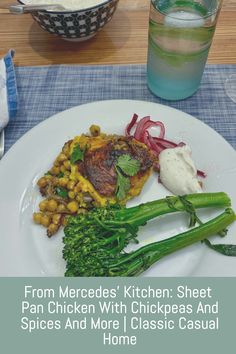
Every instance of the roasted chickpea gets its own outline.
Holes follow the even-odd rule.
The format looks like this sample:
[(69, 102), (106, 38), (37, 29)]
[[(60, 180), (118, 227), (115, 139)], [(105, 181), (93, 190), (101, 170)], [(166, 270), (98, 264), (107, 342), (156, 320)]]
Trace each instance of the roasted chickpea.
[(58, 204), (55, 200), (52, 199), (48, 201), (47, 206), (47, 210), (53, 212), (57, 210)]
[(67, 160), (63, 162), (63, 164), (68, 171), (69, 169), (70, 171), (71, 167), (69, 160)]
[(50, 217), (49, 216), (44, 214), (43, 216), (42, 214), (41, 223), (44, 227), (48, 227), (50, 223)]
[(50, 171), (53, 175), (58, 175), (60, 172), (60, 168), (58, 167), (53, 166)]
[(66, 208), (64, 204), (59, 204), (58, 209), (57, 207), (57, 212), (61, 213), (59, 212), (65, 212), (66, 210)]
[(75, 197), (75, 192), (71, 191), (68, 193), (68, 195), (70, 199), (74, 199)]
[(63, 161), (67, 160), (67, 156), (63, 153), (60, 153), (58, 157), (57, 156), (57, 160), (60, 162), (64, 162)]
[(49, 237), (56, 233), (58, 229), (58, 225), (56, 225), (52, 223), (52, 224), (49, 225), (47, 230), (47, 234)]
[(48, 201), (46, 200), (44, 200), (39, 203), (39, 207), (40, 211), (46, 211), (47, 209)]
[(41, 224), (42, 218), (42, 213), (34, 213), (33, 215), (33, 219), (35, 223), (40, 224)]
[(90, 128), (90, 132), (92, 136), (96, 136), (95, 137), (100, 135), (101, 131), (100, 127), (97, 125), (91, 125)]
[(69, 179), (65, 177), (63, 177), (59, 179), (59, 185), (62, 187), (68, 186), (67, 185), (69, 181)]
[(73, 201), (67, 204), (67, 206), (68, 210), (72, 212), (72, 213), (76, 213), (78, 211), (79, 207), (78, 203), (75, 201)]
[(59, 224), (61, 219), (61, 215), (59, 214), (54, 214), (52, 218), (52, 220), (53, 224), (58, 225)]
[(75, 186), (75, 182), (73, 181), (69, 181), (67, 185), (67, 187), (69, 190), (73, 190)]
[(56, 159), (53, 164), (53, 166), (58, 167), (60, 166), (60, 164)]
[(63, 164), (60, 168), (60, 172), (61, 172), (65, 173), (66, 169), (64, 165)]
[(38, 180), (37, 185), (41, 188), (42, 188), (46, 186), (48, 182), (47, 179), (48, 178), (42, 177)]

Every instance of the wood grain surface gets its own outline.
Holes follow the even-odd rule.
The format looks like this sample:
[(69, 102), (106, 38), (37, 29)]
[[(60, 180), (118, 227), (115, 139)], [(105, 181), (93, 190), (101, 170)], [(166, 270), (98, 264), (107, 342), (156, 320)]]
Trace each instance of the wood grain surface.
[[(145, 63), (147, 51), (147, 40), (149, 9), (150, 0), (120, 0), (118, 8), (111, 22), (100, 32), (92, 39), (84, 43), (68, 42), (50, 34), (41, 29), (35, 22), (30, 15), (13, 15), (8, 13), (8, 6), (16, 2), (16, 0), (0, 0), (0, 56), (4, 55), (10, 48), (14, 48), (17, 54), (15, 58), (16, 65), (26, 66), (31, 65), (74, 64), (112, 64)], [(217, 28), (209, 56), (208, 63), (232, 63), (236, 64), (236, 0), (225, 0), (218, 22)]]

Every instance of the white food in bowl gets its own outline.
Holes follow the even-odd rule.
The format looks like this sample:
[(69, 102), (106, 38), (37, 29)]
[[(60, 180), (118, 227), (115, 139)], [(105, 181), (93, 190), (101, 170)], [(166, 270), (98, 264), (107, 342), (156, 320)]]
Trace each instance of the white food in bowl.
[(199, 182), (197, 178), (197, 170), (195, 166), (194, 162), (191, 156), (191, 150), (189, 146), (185, 145), (185, 146), (167, 149), (162, 151), (159, 156), (160, 172), (160, 178), (163, 185), (171, 192), (176, 195), (182, 195), (192, 193), (201, 193), (202, 189)]
[(24, 0), (21, 2), (27, 5), (42, 5), (40, 4), (47, 5), (57, 5), (59, 4), (63, 6), (66, 10), (70, 11), (74, 11), (86, 9), (103, 3), (108, 2), (105, 0)]

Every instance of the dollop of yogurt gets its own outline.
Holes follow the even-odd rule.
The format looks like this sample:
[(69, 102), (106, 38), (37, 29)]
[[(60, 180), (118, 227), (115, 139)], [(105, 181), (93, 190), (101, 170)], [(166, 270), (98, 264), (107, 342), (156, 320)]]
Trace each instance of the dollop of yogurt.
[(171, 192), (176, 195), (182, 195), (192, 193), (201, 193), (202, 189), (200, 184), (197, 178), (197, 170), (193, 160), (191, 156), (192, 154), (190, 147), (187, 145), (182, 146), (174, 148), (166, 149), (161, 152), (159, 156), (160, 172), (160, 179), (163, 185)]

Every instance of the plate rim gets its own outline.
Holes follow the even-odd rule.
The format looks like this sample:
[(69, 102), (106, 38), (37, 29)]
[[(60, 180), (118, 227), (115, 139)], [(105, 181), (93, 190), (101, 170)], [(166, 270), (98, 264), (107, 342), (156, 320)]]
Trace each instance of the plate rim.
[(0, 168), (3, 161), (5, 161), (8, 157), (10, 155), (14, 152), (18, 145), (22, 143), (22, 142), (26, 137), (30, 136), (32, 132), (45, 125), (47, 125), (48, 121), (59, 119), (60, 115), (66, 112), (72, 111), (82, 107), (104, 103), (104, 104), (113, 102), (117, 103), (122, 102), (129, 102), (136, 103), (149, 104), (163, 107), (170, 110), (180, 112), (190, 117), (196, 122), (202, 125), (211, 130), (221, 138), (228, 146), (230, 148), (236, 153), (236, 151), (232, 145), (218, 132), (213, 128), (201, 120), (188, 113), (173, 107), (167, 105), (154, 102), (138, 100), (122, 99), (110, 99), (112, 100), (107, 100), (93, 101), (74, 106), (62, 111), (58, 112), (47, 118), (42, 121), (30, 129), (21, 136), (8, 150), (4, 155), (0, 161)]
[[(63, 118), (64, 120), (68, 118), (67, 115), (71, 116), (71, 112), (78, 112), (82, 108), (91, 107), (88, 111), (96, 111), (96, 105), (102, 105), (106, 107), (107, 104), (111, 105), (118, 105), (121, 103), (128, 105), (124, 109), (124, 114), (130, 110), (136, 111), (136, 107), (132, 108), (127, 108), (129, 104), (137, 105), (137, 109), (142, 108), (142, 112), (145, 111), (145, 105), (153, 107), (149, 109), (152, 116), (152, 111), (158, 111), (160, 106), (163, 114), (163, 112), (170, 112), (170, 117), (167, 117), (167, 120), (172, 119), (172, 115), (176, 112), (181, 121), (180, 115), (183, 114), (183, 121), (189, 118), (200, 128), (198, 129), (205, 129), (213, 134), (213, 140), (214, 137), (224, 144), (225, 148), (230, 150), (229, 152), (233, 153), (234, 158), (235, 156), (235, 151), (228, 141), (224, 139), (224, 137), (204, 122), (188, 113), (178, 109), (165, 105), (158, 103), (139, 100), (119, 99), (117, 100), (110, 100), (94, 101), (72, 107), (63, 111), (57, 113), (45, 119), (41, 122), (28, 131), (19, 139), (12, 146), (5, 155), (1, 162), (0, 161), (0, 177), (5, 175), (1, 173), (5, 169), (3, 168), (1, 170), (1, 166), (4, 167), (5, 162), (7, 164), (8, 159), (10, 156), (10, 164), (12, 161), (12, 156), (14, 160), (14, 156), (19, 145), (25, 144), (24, 140), (32, 134), (32, 130), (34, 132), (50, 124), (54, 125), (57, 119)], [(99, 123), (102, 122), (102, 117), (99, 117)], [(74, 123), (76, 119), (75, 117), (71, 117)], [(108, 129), (112, 129), (112, 122)], [(188, 276), (200, 276), (191, 274)], [(108, 109), (108, 114), (111, 114), (109, 108)], [(50, 274), (47, 274), (43, 276), (50, 276)], [(168, 275), (164, 275), (164, 277), (169, 277)], [(80, 116), (78, 120), (78, 121), (82, 118)], [(118, 126), (121, 126), (120, 121)], [(178, 277), (180, 275), (173, 275)], [(142, 116), (143, 112), (139, 115)], [(79, 126), (78, 129), (82, 129)], [(228, 276), (234, 276), (233, 274)], [(165, 118), (162, 119), (165, 121)], [(106, 119), (109, 117), (105, 117)], [(127, 120), (128, 123), (128, 117)], [(66, 131), (65, 134), (66, 137)]]

